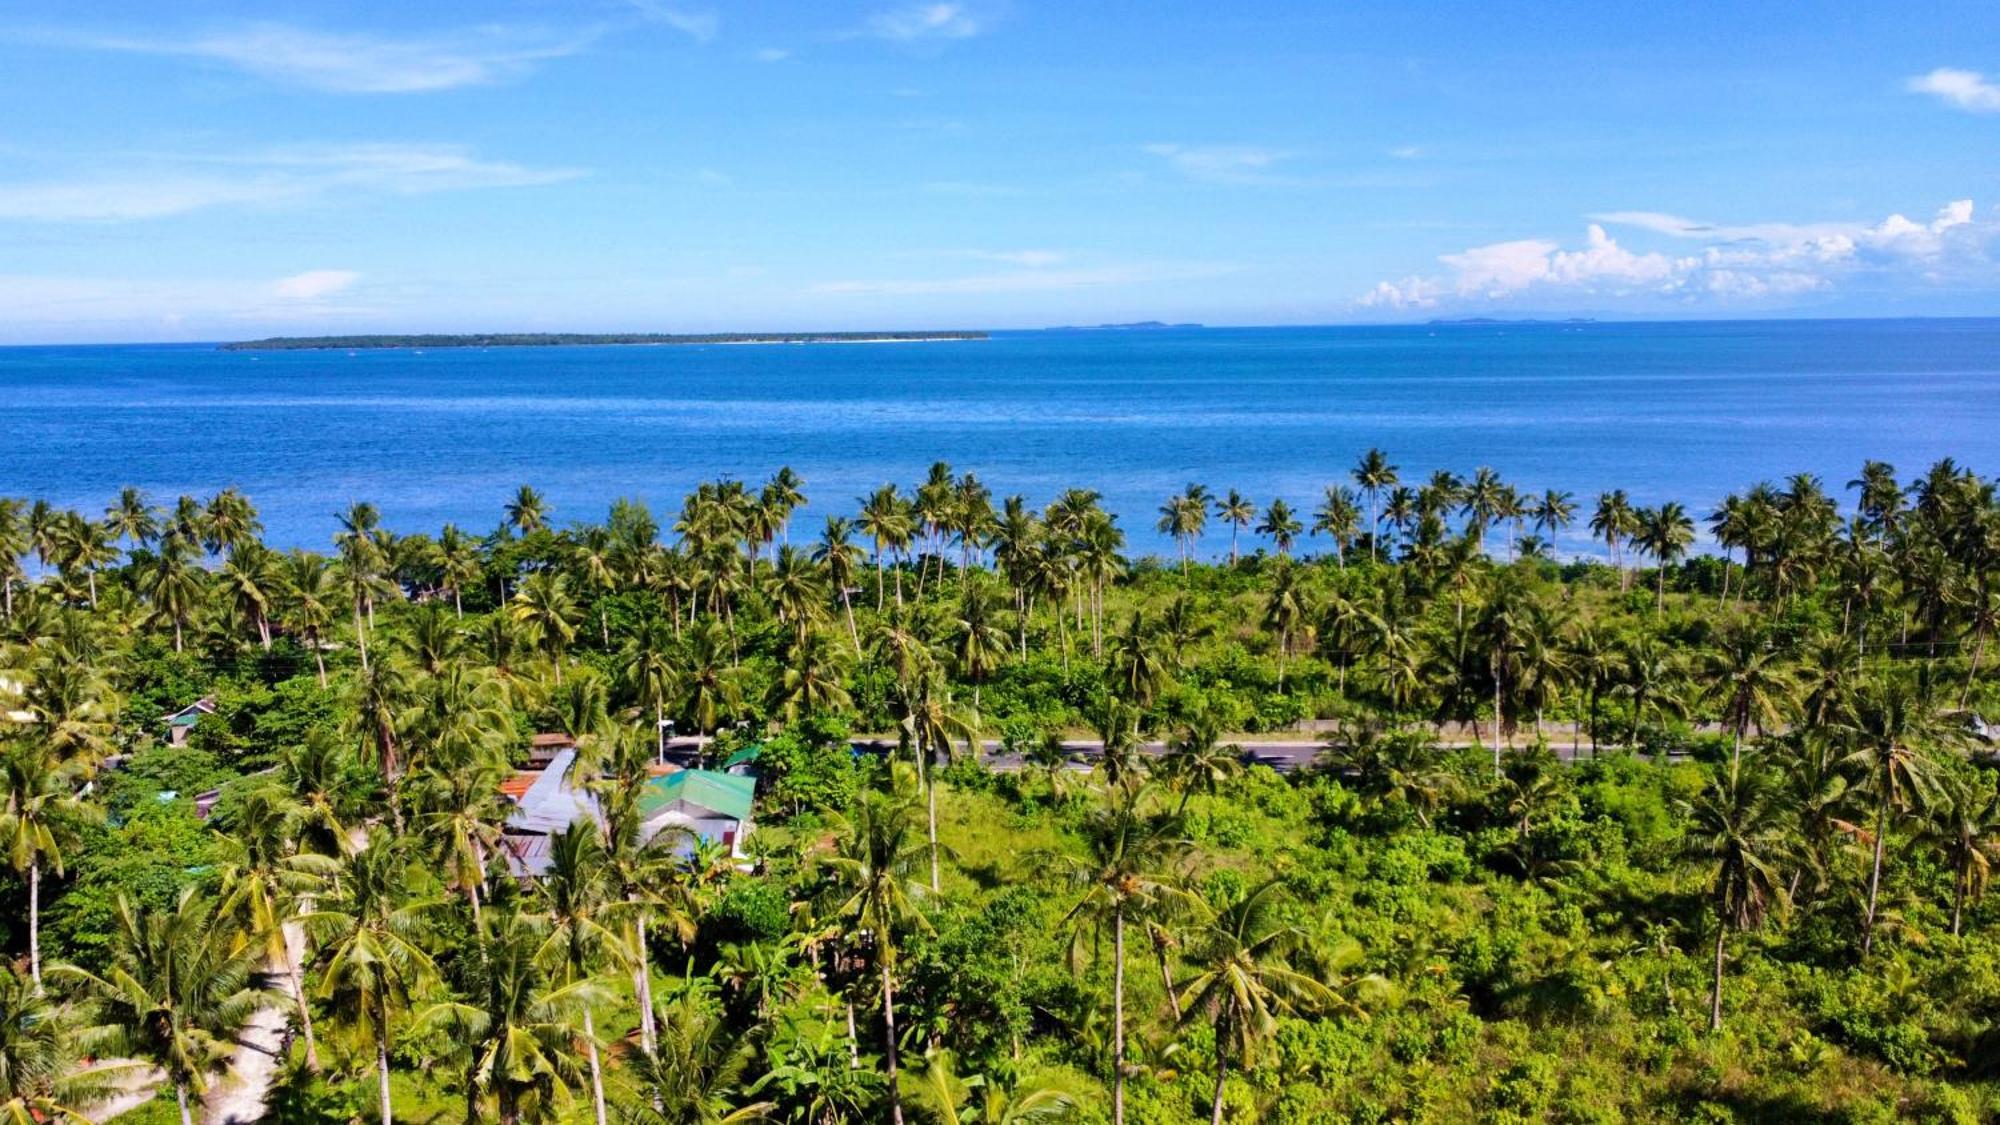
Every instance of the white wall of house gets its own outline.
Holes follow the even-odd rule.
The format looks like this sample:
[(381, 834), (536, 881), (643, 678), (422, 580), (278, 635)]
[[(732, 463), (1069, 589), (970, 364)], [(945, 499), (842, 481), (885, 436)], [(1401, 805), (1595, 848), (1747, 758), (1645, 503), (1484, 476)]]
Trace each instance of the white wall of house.
[(671, 827), (686, 830), (705, 841), (728, 842), (732, 856), (741, 857), (742, 838), (753, 828), (753, 823), (741, 823), (732, 818), (715, 816), (699, 816), (670, 810), (660, 814), (645, 823), (644, 830), (648, 839)]

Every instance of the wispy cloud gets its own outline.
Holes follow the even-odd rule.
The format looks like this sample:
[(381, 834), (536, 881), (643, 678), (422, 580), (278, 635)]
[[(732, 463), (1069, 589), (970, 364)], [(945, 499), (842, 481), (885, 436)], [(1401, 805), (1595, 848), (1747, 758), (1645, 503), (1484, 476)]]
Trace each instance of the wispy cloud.
[(360, 280), (361, 274), (355, 271), (335, 269), (319, 269), (307, 271), (281, 279), (272, 286), (273, 294), (283, 299), (309, 302), (320, 300), (349, 289)]
[(461, 147), (395, 144), (295, 145), (246, 155), (152, 157), (145, 168), (111, 174), (32, 182), (0, 183), (0, 220), (98, 222), (152, 219), (225, 206), (269, 207), (318, 203), (356, 195), (413, 195), (444, 191), (541, 185), (573, 179), (585, 174), (580, 168), (540, 168), (478, 158)]
[(320, 31), (266, 21), (184, 38), (63, 33), (37, 37), (71, 47), (210, 60), (271, 80), (326, 92), (350, 94), (398, 94), (431, 92), (499, 82), (519, 77), (539, 62), (576, 53), (589, 43), (590, 35), (558, 39), (537, 32), (489, 26), (436, 37), (393, 37)]
[(695, 8), (653, 0), (628, 0), (632, 7), (647, 18), (667, 25), (703, 43), (713, 40), (720, 32), (721, 18), (718, 12), (710, 9)]
[(809, 288), (814, 294), (862, 296), (969, 295), (1050, 291), (1145, 284), (1208, 278), (1235, 271), (1235, 266), (1215, 263), (1140, 263), (1064, 270), (1027, 268), (1014, 272), (932, 278), (845, 280), (822, 282)]
[(1024, 249), (1007, 251), (969, 251), (968, 256), (978, 259), (1032, 268), (1044, 268), (1060, 264), (1068, 259), (1068, 255), (1058, 251), (1039, 249)]
[(1276, 166), (1289, 157), (1289, 153), (1257, 146), (1241, 145), (1187, 145), (1176, 143), (1156, 143), (1143, 146), (1144, 152), (1163, 159), (1176, 171), (1187, 178), (1203, 182), (1227, 184), (1269, 184), (1289, 182), (1288, 178), (1275, 173)]
[(865, 25), (866, 33), (879, 38), (903, 42), (926, 40), (953, 40), (971, 38), (985, 30), (985, 22), (964, 4), (945, 2), (910, 5), (878, 12), (868, 18)]
[(1989, 81), (1980, 72), (1951, 68), (1938, 68), (1926, 74), (1908, 79), (1907, 88), (1912, 92), (1930, 94), (1958, 108), (1977, 113), (2000, 113), (2000, 84)]
[[(1609, 211), (1592, 216), (1583, 245), (1572, 249), (1549, 239), (1521, 239), (1487, 244), (1439, 256), (1445, 272), (1380, 282), (1358, 300), (1361, 308), (1403, 310), (1500, 301), (1527, 292), (1682, 305), (1709, 302), (1768, 303), (1835, 288), (1857, 277), (1894, 278), (1922, 285), (1978, 277), (1990, 284), (2000, 277), (2000, 221), (1978, 219), (1970, 199), (1945, 204), (1928, 223), (1893, 214), (1876, 223), (1846, 222), (1724, 224), (1703, 222), (1656, 211)], [(1691, 254), (1638, 250), (1622, 244), (1606, 230), (1606, 223), (1706, 244)]]
[(1401, 160), (1410, 160), (1420, 158), (1425, 154), (1425, 150), (1419, 145), (1402, 145), (1388, 150), (1388, 155), (1393, 158)]
[(790, 59), (795, 55), (792, 50), (784, 48), (767, 47), (755, 51), (752, 56), (756, 61), (766, 63), (773, 63), (782, 62)]

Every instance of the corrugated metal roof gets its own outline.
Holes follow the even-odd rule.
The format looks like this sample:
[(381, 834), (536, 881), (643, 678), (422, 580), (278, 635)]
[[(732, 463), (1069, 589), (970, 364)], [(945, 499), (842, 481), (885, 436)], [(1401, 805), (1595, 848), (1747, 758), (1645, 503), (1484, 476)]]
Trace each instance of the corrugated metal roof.
[(641, 803), (642, 814), (648, 819), (678, 806), (690, 806), (739, 821), (750, 821), (754, 800), (755, 782), (753, 778), (706, 770), (684, 770), (649, 781)]
[(507, 820), (507, 830), (528, 833), (553, 833), (561, 831), (581, 816), (599, 819), (599, 811), (595, 796), (571, 786), (569, 776), (576, 757), (574, 750), (565, 750), (554, 757), (548, 767), (536, 776), (517, 800), (518, 808)]

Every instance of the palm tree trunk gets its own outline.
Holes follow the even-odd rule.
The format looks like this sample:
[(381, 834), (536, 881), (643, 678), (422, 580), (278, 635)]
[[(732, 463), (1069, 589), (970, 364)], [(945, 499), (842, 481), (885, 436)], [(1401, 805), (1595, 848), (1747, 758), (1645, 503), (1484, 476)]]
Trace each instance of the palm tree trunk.
[(645, 920), (641, 917), (634, 920), (637, 961), (635, 972), (635, 995), (640, 1005), (642, 1047), (647, 1054), (655, 1053), (657, 1042), (650, 979), (650, 960), (647, 948)]
[(192, 1118), (189, 1106), (187, 1086), (184, 1081), (176, 1080), (175, 1087), (180, 1119), (183, 1125), (192, 1125)]
[(848, 589), (843, 585), (841, 595), (845, 617), (850, 633), (850, 637), (858, 656), (862, 650), (858, 638), (858, 631)]
[(298, 960), (292, 953), (289, 937), (285, 936), (285, 941), (287, 973), (301, 1023), (301, 1030), (306, 1046), (306, 1065), (309, 1072), (317, 1074), (320, 1070), (316, 1039), (309, 1003), (303, 989), (302, 973)]
[(1711, 1014), (1710, 1031), (1719, 1031), (1721, 1027), (1721, 992), (1724, 967), (1726, 924), (1719, 911), (1717, 921), (1717, 932), (1714, 951), (1714, 969), (1711, 1000)]
[(1961, 932), (1962, 909), (1966, 892), (1967, 881), (1965, 869), (1962, 865), (1955, 875), (1951, 933), (1955, 937), (1960, 936)]
[(606, 1107), (599, 1049), (595, 1034), (593, 1017), (587, 1004), (584, 1009), (584, 1030), (591, 1080), (593, 1108), (596, 1125), (606, 1125)]
[(1878, 803), (1877, 821), (1864, 923), (1864, 933), (1862, 953), (1865, 959), (1871, 951), (1880, 878), (1883, 863), (1889, 803), (1888, 780), (1885, 776), (1883, 784), (1883, 792)]
[(29, 869), (29, 940), (31, 960), (31, 974), (37, 993), (42, 989), (41, 962), (39, 940), (39, 879), (40, 865), (38, 856), (31, 861)]
[(393, 1112), (391, 1095), (388, 1038), (389, 1034), (386, 997), (378, 1001), (377, 1067), (380, 1125), (393, 1125)]
[(357, 601), (354, 608), (354, 619), (362, 670), (367, 671), (369, 667), (367, 632), (363, 622), (360, 603)]
[[(925, 753), (921, 768), (924, 776), (927, 795), (927, 808), (930, 880), (932, 894), (940, 893), (939, 851), (936, 816), (936, 785), (932, 773), (931, 754)], [(919, 746), (923, 747), (923, 741), (919, 739)]]
[[(882, 956), (879, 944), (876, 958), (880, 970), (883, 1006), (888, 1089), (891, 1102), (891, 1118), (894, 1125), (904, 1125), (899, 1083), (899, 1058), (893, 999), (893, 984), (887, 959)], [(878, 935), (878, 943), (888, 940), (886, 935)]]
[(1212, 1100), (1211, 1125), (1221, 1125), (1223, 1119), (1224, 1097), (1228, 1067), (1226, 1048), (1226, 1038), (1223, 1025), (1218, 1022), (1216, 1045), (1216, 1064), (1217, 1074)]
[(1112, 1125), (1123, 1125), (1125, 1117), (1125, 1040), (1124, 995), (1125, 962), (1124, 945), (1125, 923), (1122, 901), (1114, 906), (1113, 924), (1114, 936), (1114, 984), (1113, 1005), (1114, 1011), (1113, 1092)]

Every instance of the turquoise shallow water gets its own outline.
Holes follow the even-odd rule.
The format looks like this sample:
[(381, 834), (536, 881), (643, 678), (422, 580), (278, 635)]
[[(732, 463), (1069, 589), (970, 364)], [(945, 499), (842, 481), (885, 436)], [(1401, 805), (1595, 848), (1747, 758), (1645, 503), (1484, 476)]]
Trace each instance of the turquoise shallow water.
[[(725, 474), (756, 481), (788, 463), (807, 479), (806, 528), (883, 481), (915, 482), (936, 458), (1039, 502), (1073, 483), (1100, 489), (1139, 550), (1169, 548), (1151, 528), (1159, 502), (1191, 480), (1309, 509), (1370, 444), (1384, 447), (1408, 479), (1490, 465), (1524, 490), (1628, 488), (1636, 504), (1678, 498), (1700, 514), (1728, 491), (1800, 470), (1822, 474), (1837, 493), (1865, 457), (1889, 459), (1909, 478), (1939, 456), (2000, 473), (2000, 319), (1251, 329), (999, 334), (985, 342), (862, 345), (543, 348), (359, 352), (238, 353), (197, 345), (0, 348), (0, 491), (99, 511), (123, 484), (145, 487), (158, 503), (236, 483), (258, 503), (273, 542), (323, 546), (348, 501), (372, 499), (395, 529), (433, 531), (448, 519), (483, 532), (521, 482), (543, 489), (561, 519), (599, 518), (613, 497), (638, 496), (666, 514), (695, 482)], [(1226, 536), (1212, 529), (1203, 547), (1226, 551)]]

